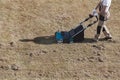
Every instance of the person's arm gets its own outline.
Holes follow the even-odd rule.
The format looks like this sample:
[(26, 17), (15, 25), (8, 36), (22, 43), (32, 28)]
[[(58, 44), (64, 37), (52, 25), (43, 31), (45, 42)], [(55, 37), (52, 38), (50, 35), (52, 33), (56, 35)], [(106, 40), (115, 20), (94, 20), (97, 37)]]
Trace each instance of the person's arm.
[(95, 15), (97, 12), (97, 10), (100, 6), (101, 2), (101, 0), (93, 10), (91, 15)]
[(96, 11), (99, 7), (101, 3), (101, 0), (95, 8)]
[(101, 3), (101, 0), (94, 9), (93, 8), (92, 14), (89, 14), (94, 16), (98, 15), (97, 9), (100, 7)]

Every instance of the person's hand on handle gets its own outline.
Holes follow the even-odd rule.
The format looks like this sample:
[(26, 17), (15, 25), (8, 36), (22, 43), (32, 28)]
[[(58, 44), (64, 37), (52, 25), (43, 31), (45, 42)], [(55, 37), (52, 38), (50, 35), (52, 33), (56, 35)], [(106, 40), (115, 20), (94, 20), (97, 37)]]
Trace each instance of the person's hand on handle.
[(90, 15), (94, 16), (98, 16), (98, 14), (96, 10), (97, 9), (93, 9), (92, 13)]

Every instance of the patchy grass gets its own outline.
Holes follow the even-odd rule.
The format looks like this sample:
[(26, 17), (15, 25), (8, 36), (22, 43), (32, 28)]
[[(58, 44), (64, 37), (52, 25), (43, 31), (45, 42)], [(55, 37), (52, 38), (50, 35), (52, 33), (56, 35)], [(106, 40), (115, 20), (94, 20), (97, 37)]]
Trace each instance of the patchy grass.
[[(92, 42), (91, 41), (96, 31), (96, 26), (97, 24), (90, 28), (85, 31), (85, 41), (81, 43), (65, 44), (56, 44), (53, 35), (58, 29), (63, 30), (69, 30), (74, 27), (78, 24), (84, 19), (85, 19), (95, 6), (98, 1), (88, 0), (0, 0), (0, 55), (1, 53), (0, 60), (0, 79), (3, 80), (119, 80), (120, 78), (120, 59), (119, 61), (120, 53), (120, 31), (119, 33), (120, 18), (117, 16), (120, 16), (119, 5), (120, 2), (117, 0), (112, 1), (111, 14), (111, 19), (107, 24), (109, 29), (113, 36), (113, 40), (107, 41), (100, 41), (96, 43)], [(16, 67), (18, 69), (12, 69)]]

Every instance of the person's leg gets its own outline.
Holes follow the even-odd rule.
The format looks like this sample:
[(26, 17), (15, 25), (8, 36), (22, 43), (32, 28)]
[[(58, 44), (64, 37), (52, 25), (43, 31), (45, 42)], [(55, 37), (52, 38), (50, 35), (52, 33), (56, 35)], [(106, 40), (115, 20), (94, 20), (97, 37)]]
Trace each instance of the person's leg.
[(103, 30), (102, 30), (104, 34), (106, 39), (112, 39), (112, 37), (106, 25), (103, 25)]
[(95, 36), (95, 40), (98, 41), (100, 37), (101, 31), (104, 24), (104, 21), (99, 20), (97, 28), (97, 32)]

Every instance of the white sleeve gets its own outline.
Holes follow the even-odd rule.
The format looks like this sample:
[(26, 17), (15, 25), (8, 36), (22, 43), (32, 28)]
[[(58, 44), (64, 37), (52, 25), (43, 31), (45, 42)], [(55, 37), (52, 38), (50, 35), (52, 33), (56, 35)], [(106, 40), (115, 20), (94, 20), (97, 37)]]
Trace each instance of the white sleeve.
[(106, 6), (110, 6), (111, 2), (111, 0), (103, 0), (103, 5)]

